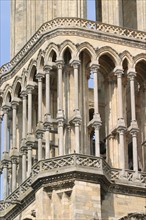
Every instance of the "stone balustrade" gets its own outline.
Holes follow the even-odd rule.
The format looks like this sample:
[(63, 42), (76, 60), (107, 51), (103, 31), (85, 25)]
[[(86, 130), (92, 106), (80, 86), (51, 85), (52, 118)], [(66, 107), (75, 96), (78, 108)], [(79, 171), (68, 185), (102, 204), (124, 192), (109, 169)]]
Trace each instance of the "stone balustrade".
[(141, 31), (139, 31), (132, 29), (125, 28), (108, 24), (96, 22), (88, 20), (77, 18), (56, 18), (43, 24), (38, 30), (32, 37), (24, 46), (20, 51), (10, 62), (3, 65), (0, 69), (0, 75), (6, 74), (7, 73), (11, 71), (21, 60), (28, 52), (38, 41), (42, 36), (44, 34), (57, 28), (77, 28), (89, 30), (94, 30), (92, 31), (99, 32), (120, 36), (125, 38), (129, 38), (134, 40), (138, 40), (145, 41), (146, 39), (146, 33)]
[[(39, 161), (32, 167), (32, 171), (30, 177), (23, 182), (19, 187), (4, 200), (0, 202), (0, 211), (3, 211), (17, 204), (21, 204), (21, 200), (23, 200), (27, 195), (33, 191), (36, 186), (35, 183), (39, 181), (36, 180), (47, 178), (47, 180), (51, 179), (53, 182), (53, 176), (60, 175), (65, 175), (69, 173), (76, 173), (74, 172), (81, 173), (86, 177), (88, 172), (89, 176), (95, 176), (94, 181), (98, 180), (99, 181), (105, 180), (109, 182), (110, 188), (111, 188), (113, 184), (121, 185), (128, 187), (135, 187), (140, 189), (138, 190), (145, 189), (146, 185), (146, 173), (139, 172), (135, 179), (135, 172), (130, 170), (126, 170), (124, 176), (122, 176), (122, 169), (116, 169), (112, 168), (107, 164), (103, 158), (87, 155), (78, 154), (74, 153), (74, 154), (67, 155)], [(135, 192), (136, 194), (136, 189)]]

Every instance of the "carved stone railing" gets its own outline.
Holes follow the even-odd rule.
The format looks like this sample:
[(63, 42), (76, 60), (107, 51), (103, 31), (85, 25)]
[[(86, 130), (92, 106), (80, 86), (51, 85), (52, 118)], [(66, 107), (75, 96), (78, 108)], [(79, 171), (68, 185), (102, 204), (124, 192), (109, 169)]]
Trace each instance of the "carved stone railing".
[(132, 39), (145, 41), (146, 39), (146, 33), (144, 32), (135, 30), (112, 25), (88, 20), (77, 18), (56, 18), (43, 24), (38, 30), (24, 46), (18, 53), (10, 62), (3, 65), (0, 69), (0, 75), (5, 74), (12, 70), (17, 64), (28, 52), (33, 46), (42, 36), (44, 34), (45, 34), (50, 31), (57, 28), (77, 28), (89, 30), (92, 30), (96, 32), (101, 32), (114, 35), (121, 36), (126, 38), (130, 38)]
[(124, 175), (125, 176), (122, 176), (123, 174), (121, 169), (116, 169), (112, 168), (107, 164), (103, 158), (87, 155), (78, 154), (74, 154), (66, 155), (53, 158), (39, 161), (32, 167), (32, 171), (31, 176), (27, 179), (13, 192), (3, 201), (0, 202), (0, 211), (7, 209), (10, 205), (15, 204), (19, 204), (21, 201), (21, 199), (33, 190), (32, 185), (35, 180), (36, 182), (36, 178), (42, 178), (39, 175), (43, 174), (43, 179), (45, 176), (44, 174), (47, 170), (47, 177), (50, 175), (57, 175), (58, 171), (63, 174), (67, 169), (67, 172), (77, 171), (82, 172), (81, 168), (85, 168), (86, 173), (90, 173), (106, 177), (106, 178), (111, 185), (114, 181), (114, 184), (118, 183), (122, 184), (124, 179), (124, 183), (125, 185), (125, 181), (130, 184), (127, 185), (134, 185), (134, 184), (136, 180), (136, 187), (138, 187), (138, 182), (139, 184), (140, 189), (142, 187), (146, 187), (146, 173), (139, 172), (138, 175), (138, 179), (135, 179), (135, 171), (125, 170)]

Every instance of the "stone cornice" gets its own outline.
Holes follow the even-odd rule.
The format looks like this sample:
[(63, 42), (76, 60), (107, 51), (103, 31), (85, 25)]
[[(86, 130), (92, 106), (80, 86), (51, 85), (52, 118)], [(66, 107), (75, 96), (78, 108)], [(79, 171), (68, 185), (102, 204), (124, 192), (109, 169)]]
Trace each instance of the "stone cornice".
[(20, 66), (24, 64), (28, 58), (29, 57), (36, 51), (38, 47), (40, 47), (47, 38), (53, 38), (54, 36), (61, 35), (72, 35), (81, 36), (89, 38), (99, 39), (103, 41), (116, 42), (114, 43), (129, 45), (133, 45), (134, 47), (145, 48), (146, 37), (146, 33), (141, 31), (134, 30), (112, 25), (86, 20), (78, 18), (56, 18), (43, 24), (27, 43), (24, 46), (16, 56), (8, 63), (3, 65), (0, 69), (0, 78), (1, 82), (4, 81), (4, 78), (7, 78), (7, 74), (12, 76), (20, 67)]

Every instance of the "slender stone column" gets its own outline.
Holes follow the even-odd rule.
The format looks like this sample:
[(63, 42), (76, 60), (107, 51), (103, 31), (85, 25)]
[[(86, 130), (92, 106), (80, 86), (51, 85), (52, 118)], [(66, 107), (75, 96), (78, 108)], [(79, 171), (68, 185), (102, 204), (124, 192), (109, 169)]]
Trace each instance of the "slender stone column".
[(37, 133), (38, 145), (38, 161), (42, 160), (42, 140), (43, 136), (42, 132), (38, 133), (40, 132)]
[(58, 129), (59, 145), (59, 156), (63, 155), (64, 154), (63, 143), (63, 124), (64, 120), (63, 111), (63, 95), (62, 86), (63, 82), (62, 77), (63, 61), (62, 60), (58, 60), (57, 62), (58, 72), (58, 111), (57, 115)]
[(11, 176), (12, 184), (12, 192), (16, 189), (17, 185), (16, 179), (17, 177), (17, 166), (19, 154), (17, 149), (16, 136), (16, 113), (17, 107), (19, 103), (19, 102), (15, 100), (13, 100), (12, 103), (12, 124), (13, 122), (12, 127), (12, 135), (13, 133), (12, 140), (12, 147), (10, 152), (12, 165), (12, 178)]
[(137, 152), (138, 154), (137, 147), (137, 132), (139, 131), (136, 119), (136, 115), (135, 98), (135, 89), (134, 82), (136, 74), (133, 69), (132, 71), (130, 70), (128, 74), (128, 76), (130, 80), (130, 91), (131, 107), (131, 124), (129, 130), (132, 136), (133, 150), (133, 165), (136, 177), (137, 175), (138, 177), (138, 157)]
[(45, 76), (41, 73), (37, 73), (37, 76), (36, 77), (38, 81), (38, 122), (42, 122), (42, 78)]
[(26, 158), (27, 150), (26, 149), (22, 149), (22, 182), (24, 182), (26, 178)]
[(50, 72), (52, 68), (52, 66), (47, 65), (46, 64), (44, 68), (46, 79), (46, 115), (50, 115)]
[(46, 159), (50, 158), (50, 135), (51, 119), (51, 99), (50, 94), (51, 96), (50, 85), (50, 72), (52, 68), (52, 66), (50, 65), (45, 65), (44, 68), (46, 79), (46, 109), (45, 120), (44, 124), (46, 136), (44, 137), (46, 137), (45, 150), (45, 159)]
[(7, 140), (8, 129), (7, 125), (8, 127), (8, 115), (9, 107), (5, 107), (3, 108), (4, 116), (4, 150), (2, 151), (7, 152), (8, 138)]
[(99, 112), (98, 94), (98, 77), (99, 65), (95, 64), (94, 63), (91, 67), (91, 71), (93, 72), (94, 76), (94, 114), (92, 127), (93, 126), (95, 130), (95, 156), (101, 157), (100, 156), (100, 144), (99, 135), (99, 131), (101, 124), (101, 120)]
[(50, 126), (47, 126), (46, 129), (46, 139), (45, 152), (45, 159), (49, 159), (50, 157)]
[(28, 175), (29, 177), (31, 173), (32, 163), (32, 144), (28, 144), (28, 149), (27, 147), (28, 153)]
[(4, 107), (3, 105), (4, 121), (4, 146), (2, 159), (3, 175), (3, 199), (5, 199), (8, 195), (8, 165), (9, 159), (7, 146), (8, 144), (8, 136), (7, 138), (8, 132), (8, 111), (10, 110), (10, 106), (5, 105)]
[(118, 102), (118, 121), (117, 130), (119, 134), (119, 163), (120, 163), (119, 165), (122, 170), (122, 174), (124, 177), (125, 169), (125, 158), (124, 141), (124, 133), (126, 129), (124, 120), (123, 115), (123, 99), (122, 94), (123, 96), (122, 91), (122, 78), (123, 72), (122, 67), (116, 67), (114, 71), (115, 71), (115, 75), (117, 76), (117, 82), (118, 98), (117, 96)]
[(59, 142), (59, 156), (60, 156), (64, 155), (63, 142), (63, 121), (61, 118), (58, 122), (58, 128)]
[(16, 143), (16, 113), (18, 102), (12, 101), (12, 118), (13, 122), (12, 126), (13, 124), (12, 129), (12, 135), (13, 133), (12, 140), (12, 147), (13, 149), (17, 148)]
[(28, 100), (28, 129), (27, 133), (30, 134), (32, 133), (32, 90), (35, 88), (33, 86), (29, 85), (27, 86)]
[(22, 140), (21, 145), (22, 161), (22, 182), (24, 182), (26, 178), (26, 156), (27, 152), (26, 139), (26, 133), (27, 133), (26, 129), (26, 125), (27, 111), (27, 94), (26, 90), (24, 90), (21, 92), (22, 102)]
[(134, 81), (136, 74), (135, 72), (131, 72), (129, 73), (130, 85), (130, 93), (131, 107), (131, 114), (132, 118), (131, 116), (131, 121), (136, 121), (136, 117), (135, 102), (135, 92)]
[(63, 62), (62, 60), (59, 60), (55, 63), (57, 63), (58, 73), (58, 111), (62, 111), (63, 109), (63, 94), (62, 87), (63, 83), (62, 76)]
[(78, 60), (74, 60), (72, 63), (72, 65), (74, 69), (74, 87), (75, 91), (74, 89), (75, 93), (74, 92), (75, 95), (74, 97), (75, 101), (75, 105), (74, 103), (75, 107), (75, 111), (78, 110), (79, 110), (79, 88), (78, 83), (79, 85), (78, 78), (78, 70), (80, 63), (80, 61)]
[(3, 164), (3, 199), (5, 199), (8, 195), (8, 162), (7, 161), (3, 161), (2, 166)]
[(16, 157), (12, 157), (12, 161), (11, 159), (12, 163), (12, 192), (16, 189), (17, 185), (16, 182), (17, 184), (16, 179), (17, 174), (16, 176), (17, 166), (17, 158)]
[(132, 132), (131, 130), (132, 137), (133, 147), (133, 164), (134, 170), (137, 176), (138, 174), (138, 158), (137, 143), (137, 131), (134, 131), (134, 128)]
[(25, 140), (26, 138), (26, 125), (27, 111), (27, 96), (26, 91), (23, 91), (21, 95), (22, 97), (23, 103), (22, 118), (22, 139)]

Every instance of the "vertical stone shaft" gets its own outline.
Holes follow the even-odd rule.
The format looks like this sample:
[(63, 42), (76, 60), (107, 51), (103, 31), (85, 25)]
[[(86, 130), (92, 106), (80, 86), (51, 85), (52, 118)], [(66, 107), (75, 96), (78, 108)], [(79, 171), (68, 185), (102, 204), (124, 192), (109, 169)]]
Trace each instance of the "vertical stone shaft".
[(131, 117), (132, 121), (136, 121), (136, 117), (135, 104), (135, 92), (134, 83), (134, 79), (135, 75), (131, 75), (130, 78), (130, 91), (131, 105), (131, 113), (132, 119)]
[(22, 125), (23, 123), (22, 132), (22, 138), (25, 139), (26, 137), (26, 120), (27, 116), (26, 113), (27, 105), (26, 94), (24, 94), (23, 97), (23, 104), (22, 117)]
[(57, 122), (59, 123), (58, 126), (59, 142), (59, 156), (62, 156), (64, 154), (63, 145), (63, 122)]
[(32, 165), (32, 147), (30, 144), (28, 147), (28, 176), (30, 176)]
[(28, 134), (31, 134), (32, 132), (32, 91), (30, 88), (28, 91)]
[(50, 74), (48, 70), (46, 73), (46, 114), (50, 115)]
[(75, 110), (79, 110), (79, 93), (78, 78), (78, 67), (80, 63), (80, 61), (75, 61), (73, 62), (74, 74), (74, 81), (75, 95)]
[(94, 72), (94, 114), (98, 114), (99, 113), (98, 100), (98, 79), (97, 70), (95, 67)]
[(42, 160), (42, 134), (41, 133), (37, 135), (38, 143), (38, 161), (41, 160)]
[(123, 108), (122, 93), (122, 72), (117, 74), (117, 78), (118, 92), (118, 107), (119, 117), (117, 118), (123, 119)]
[(138, 159), (137, 144), (137, 137), (136, 132), (133, 132), (132, 135), (133, 149), (133, 167), (136, 174), (137, 176), (138, 172)]
[(27, 151), (23, 150), (22, 155), (22, 182), (24, 182), (26, 178), (26, 152)]
[(120, 170), (121, 168), (123, 173), (125, 170), (125, 159), (124, 144), (124, 130), (120, 129), (122, 130), (119, 130), (119, 137), (120, 147), (119, 152), (120, 152), (119, 156), (120, 164)]
[(61, 110), (62, 112), (63, 108), (63, 101), (62, 86), (62, 82), (63, 84), (62, 77), (62, 62), (58, 62), (58, 110)]
[(12, 106), (13, 112), (12, 110), (13, 120), (13, 127), (12, 125), (13, 129), (13, 144), (12, 145), (13, 149), (16, 148), (17, 148), (16, 143), (16, 104), (13, 104)]
[(76, 153), (80, 153), (80, 148), (79, 135), (79, 123), (77, 122), (75, 122), (75, 140), (76, 146), (75, 150), (76, 148)]
[(40, 76), (38, 79), (38, 122), (42, 122), (42, 79)]
[(12, 158), (12, 193), (16, 188), (16, 173), (17, 167), (17, 163), (15, 159), (13, 160)]
[(50, 133), (49, 128), (46, 128), (46, 144), (45, 155), (45, 159), (49, 159), (50, 157)]
[(101, 125), (101, 121), (99, 113), (99, 109), (98, 94), (98, 72), (99, 66), (97, 64), (93, 64), (91, 67), (91, 71), (93, 72), (94, 76), (94, 111), (93, 126), (95, 130), (95, 156), (101, 157), (100, 156), (100, 145), (99, 130)]
[(8, 178), (7, 180), (8, 174), (8, 164), (5, 163), (3, 166), (3, 199), (5, 199), (8, 195)]
[(4, 152), (7, 152), (7, 141), (8, 141), (7, 137), (7, 133), (8, 127), (7, 129), (8, 119), (8, 110), (4, 110)]

